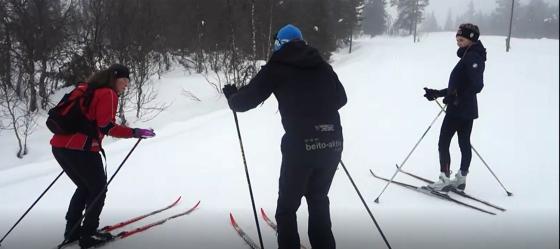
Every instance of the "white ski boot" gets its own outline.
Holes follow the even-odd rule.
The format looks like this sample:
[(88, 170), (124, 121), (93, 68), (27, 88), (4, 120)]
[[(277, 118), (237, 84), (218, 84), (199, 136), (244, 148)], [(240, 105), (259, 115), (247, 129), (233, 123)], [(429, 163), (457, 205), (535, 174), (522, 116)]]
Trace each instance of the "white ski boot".
[(453, 187), (452, 182), (449, 177), (447, 177), (445, 173), (441, 172), (439, 176), (439, 181), (436, 182), (427, 186), (429, 189), (440, 192), (449, 192)]
[(455, 178), (452, 180), (451, 181), (452, 186), (459, 191), (464, 191), (466, 186), (466, 180), (467, 174), (463, 174), (461, 170), (460, 170), (455, 174)]

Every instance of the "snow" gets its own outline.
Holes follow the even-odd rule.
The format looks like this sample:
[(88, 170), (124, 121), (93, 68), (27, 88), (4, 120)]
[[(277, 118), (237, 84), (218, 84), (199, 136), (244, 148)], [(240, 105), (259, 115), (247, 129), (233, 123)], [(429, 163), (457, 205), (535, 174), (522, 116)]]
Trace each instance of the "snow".
[[(433, 33), (423, 37), (420, 43), (412, 43), (410, 37), (382, 37), (355, 39), (351, 55), (342, 47), (333, 57), (333, 65), (346, 89), (349, 102), (341, 111), (345, 139), (344, 162), (393, 248), (510, 248), (559, 248), (558, 222), (559, 202), (558, 150), (559, 62), (558, 40), (512, 39), (512, 49), (506, 54), (504, 37), (481, 37), (488, 51), (484, 90), (479, 95), (480, 118), (474, 122), (472, 143), (513, 196), (509, 197), (474, 153), (467, 188), (468, 193), (506, 208), (507, 212), (501, 212), (472, 201), (468, 202), (499, 214), (492, 216), (391, 185), (380, 198), (380, 204), (373, 203), (386, 183), (369, 176), (369, 168), (383, 176), (390, 177), (439, 111), (439, 106), (422, 98), (423, 87), (445, 88), (452, 67), (458, 61), (453, 33)], [(101, 220), (103, 226), (167, 205), (181, 195), (183, 200), (177, 207), (131, 226), (145, 224), (189, 208), (201, 199), (198, 210), (132, 237), (112, 243), (104, 248), (248, 248), (229, 224), (229, 212), (233, 212), (240, 226), (258, 242), (257, 235), (233, 116), (224, 99), (199, 75), (174, 70), (155, 80), (160, 102), (170, 104), (169, 108), (156, 118), (146, 122), (132, 120), (132, 127), (154, 127), (157, 137), (142, 141), (110, 185)], [(23, 159), (16, 159), (13, 135), (5, 131), (0, 134), (0, 155), (3, 161), (0, 170), (0, 235), (4, 234), (61, 171), (50, 153), (50, 133), (42, 125), (30, 139), (30, 155)], [(273, 218), (276, 204), (282, 130), (276, 100), (272, 97), (256, 110), (238, 114), (243, 141), (257, 208), (263, 207)], [(1, 245), (6, 249), (52, 248), (62, 240), (65, 213), (74, 186), (64, 174), (60, 179)], [(387, 248), (364, 208), (343, 170), (338, 170), (330, 192), (333, 229), (339, 249)], [(403, 168), (433, 180), (438, 176), (437, 138), (443, 115), (436, 122)], [(106, 139), (105, 144), (109, 175), (114, 172), (136, 141), (132, 139)], [(307, 246), (307, 207), (303, 200), (298, 216), (301, 240)], [(266, 248), (276, 248), (275, 234), (264, 222), (259, 220)], [(460, 154), (455, 137), (451, 146), (453, 170), (457, 170)], [(418, 185), (423, 183), (400, 174), (395, 179)], [(183, 89), (189, 90), (202, 101), (194, 101), (183, 94)]]

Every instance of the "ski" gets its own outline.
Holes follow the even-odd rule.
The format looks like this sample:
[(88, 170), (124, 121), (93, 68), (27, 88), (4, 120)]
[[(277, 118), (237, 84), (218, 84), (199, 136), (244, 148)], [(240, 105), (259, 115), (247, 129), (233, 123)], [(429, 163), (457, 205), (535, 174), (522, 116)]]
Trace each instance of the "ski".
[(251, 249), (261, 249), (254, 240), (251, 239), (239, 226), (234, 218), (232, 213), (230, 213), (230, 222), (233, 227), (236, 231), (239, 236), (249, 245)]
[[(261, 216), (263, 219), (267, 224), (269, 226), (276, 232), (277, 235), (278, 231), (277, 224), (276, 224), (270, 219), (262, 207), (261, 209)], [(303, 249), (308, 249), (308, 248), (301, 244), (300, 243), (300, 248)]]
[[(450, 190), (460, 196), (479, 202), (488, 206), (504, 212), (506, 211), (506, 209), (498, 206), (489, 202), (479, 199), (468, 194), (463, 191), (458, 190), (454, 188)], [(434, 182), (428, 179), (419, 176), (410, 172), (400, 169), (398, 170), (403, 173), (412, 177), (430, 184), (434, 183)]]
[(131, 236), (147, 230), (155, 226), (161, 225), (170, 220), (173, 219), (190, 214), (191, 213), (199, 206), (200, 202), (199, 200), (194, 206), (189, 209), (185, 211), (154, 222), (140, 227), (129, 230), (123, 231), (114, 236), (114, 238), (105, 242), (105, 243), (92, 247), (93, 248), (99, 248), (116, 241), (121, 240), (127, 238)]
[[(146, 218), (170, 209), (178, 204), (181, 198), (181, 196), (179, 196), (173, 203), (163, 208), (156, 210), (150, 212), (130, 219), (125, 221), (120, 222), (110, 225), (108, 225), (100, 229), (97, 230), (100, 232), (110, 232), (116, 229), (118, 229)], [(61, 249), (67, 247), (71, 245), (77, 244), (77, 241), (59, 245), (55, 248)]]
[(194, 206), (187, 210), (168, 217), (166, 218), (161, 219), (157, 221), (140, 227), (134, 229), (121, 232), (116, 235), (116, 239), (123, 239), (129, 237), (133, 235), (147, 230), (155, 226), (161, 225), (170, 220), (173, 219), (190, 214), (191, 213), (199, 206), (200, 202), (199, 200)]
[[(497, 214), (486, 210), (469, 204), (455, 199), (446, 194), (442, 193), (436, 191), (421, 187), (419, 187), (409, 184), (393, 180), (394, 181), (391, 181), (399, 186), (409, 189), (414, 190), (418, 192), (423, 193), (430, 196), (436, 197), (440, 199), (449, 201), (478, 211), (492, 215), (496, 215)], [(373, 172), (370, 168), (370, 173), (376, 178), (389, 182), (390, 180), (386, 178), (377, 175), (373, 173)]]
[(181, 196), (179, 196), (173, 203), (168, 206), (165, 207), (157, 210), (155, 210), (146, 214), (135, 217), (128, 220), (111, 225), (106, 226), (100, 229), (100, 231), (105, 232), (110, 232), (114, 230), (125, 226), (130, 224), (141, 220), (145, 218), (162, 212), (171, 208), (175, 206), (180, 202)]

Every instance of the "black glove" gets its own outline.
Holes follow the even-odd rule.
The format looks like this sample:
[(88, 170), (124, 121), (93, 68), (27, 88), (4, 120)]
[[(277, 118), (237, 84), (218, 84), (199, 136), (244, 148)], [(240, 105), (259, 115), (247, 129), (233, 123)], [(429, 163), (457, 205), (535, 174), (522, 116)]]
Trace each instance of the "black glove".
[(424, 87), (425, 92), (426, 92), (423, 96), (430, 101), (431, 101), (435, 100), (438, 96), (439, 95), (439, 91), (434, 89), (431, 89)]
[(425, 97), (430, 101), (434, 100), (440, 97), (445, 97), (447, 94), (447, 89), (438, 90), (434, 89), (430, 89), (425, 87), (424, 90), (427, 92), (424, 94), (424, 98)]
[(227, 84), (229, 85), (225, 85), (222, 90), (226, 98), (229, 99), (230, 96), (236, 93), (237, 93), (238, 90), (236, 86), (231, 84)]

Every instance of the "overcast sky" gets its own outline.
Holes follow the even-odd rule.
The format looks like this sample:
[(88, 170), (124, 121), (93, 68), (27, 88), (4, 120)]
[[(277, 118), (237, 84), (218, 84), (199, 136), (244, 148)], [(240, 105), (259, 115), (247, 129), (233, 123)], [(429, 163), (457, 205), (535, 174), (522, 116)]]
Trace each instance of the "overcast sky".
[[(430, 5), (426, 8), (426, 12), (434, 12), (439, 24), (442, 25), (445, 23), (447, 15), (448, 10), (451, 9), (453, 16), (460, 15), (464, 13), (467, 7), (471, 0), (429, 0)], [(496, 7), (495, 0), (472, 0), (474, 4), (475, 9), (483, 11), (485, 13), (489, 13)], [(558, 5), (560, 0), (543, 0), (546, 2), (553, 5)], [(526, 4), (532, 0), (515, 0), (521, 2), (522, 4)], [(394, 16), (395, 11), (390, 11), (391, 15)]]

